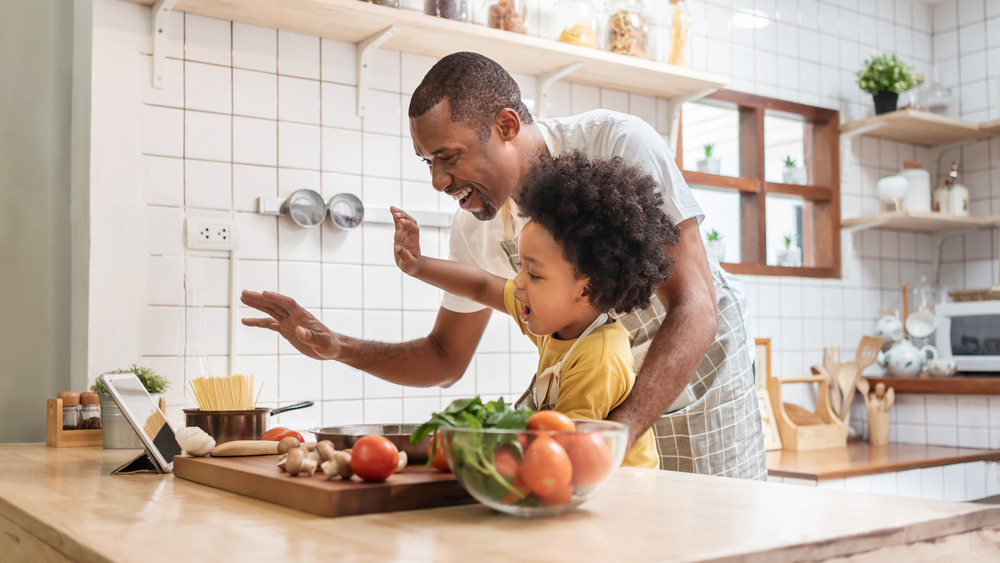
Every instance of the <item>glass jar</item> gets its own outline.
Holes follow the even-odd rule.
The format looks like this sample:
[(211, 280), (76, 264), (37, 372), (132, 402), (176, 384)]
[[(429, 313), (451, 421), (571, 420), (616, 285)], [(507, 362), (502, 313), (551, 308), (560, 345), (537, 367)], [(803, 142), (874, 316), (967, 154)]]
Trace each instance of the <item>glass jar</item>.
[(643, 2), (639, 0), (622, 0), (609, 3), (608, 8), (609, 16), (607, 22), (607, 50), (611, 52), (641, 58), (648, 58), (649, 39), (648, 22)]
[(389, 6), (389, 7), (398, 8), (399, 6), (399, 0), (359, 0), (361, 1), (371, 3), (378, 5)]
[(102, 428), (101, 421), (100, 397), (96, 393), (90, 392), (84, 392), (80, 394), (81, 410), (79, 426), (80, 429), (98, 429)]
[(527, 0), (484, 0), (483, 9), (487, 17), (485, 24), (491, 28), (523, 34), (527, 34)]
[(540, 33), (541, 37), (583, 47), (598, 48), (597, 35), (598, 21), (594, 6), (591, 0), (555, 0), (550, 2), (545, 2), (540, 5)]
[(666, 63), (679, 66), (687, 66), (688, 57), (687, 48), (689, 41), (691, 32), (692, 24), (691, 16), (686, 3), (684, 0), (670, 0), (673, 10), (670, 18), (669, 30), (670, 44), (668, 57)]
[(58, 393), (58, 398), (62, 400), (62, 426), (63, 430), (75, 430), (79, 428), (81, 410), (80, 401), (80, 396), (77, 392), (66, 391)]
[(467, 0), (425, 0), (424, 5), (424, 14), (465, 22), (469, 21), (469, 13)]

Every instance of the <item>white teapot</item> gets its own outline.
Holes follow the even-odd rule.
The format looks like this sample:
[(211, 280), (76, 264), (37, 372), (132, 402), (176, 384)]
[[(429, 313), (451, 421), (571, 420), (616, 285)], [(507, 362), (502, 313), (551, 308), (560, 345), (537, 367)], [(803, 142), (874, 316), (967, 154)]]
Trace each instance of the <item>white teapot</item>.
[(930, 344), (917, 349), (908, 339), (901, 339), (893, 344), (887, 352), (879, 352), (877, 362), (885, 368), (887, 376), (898, 377), (916, 377), (925, 370), (929, 354), (930, 359), (937, 359), (938, 351)]

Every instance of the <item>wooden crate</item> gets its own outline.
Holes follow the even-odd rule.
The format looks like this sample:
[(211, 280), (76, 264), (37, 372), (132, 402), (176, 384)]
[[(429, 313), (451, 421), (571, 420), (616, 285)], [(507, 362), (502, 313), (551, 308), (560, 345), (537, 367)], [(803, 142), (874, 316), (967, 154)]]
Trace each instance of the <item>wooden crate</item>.
[[(828, 383), (825, 377), (817, 375), (811, 377), (789, 378), (772, 377), (768, 382), (768, 388), (782, 444), (783, 449), (800, 451), (842, 447), (846, 446), (847, 431), (845, 423), (839, 420), (832, 410), (829, 403)], [(786, 383), (815, 383), (819, 384), (816, 409), (813, 413), (816, 423), (804, 424), (795, 420), (795, 416), (789, 412), (794, 406), (781, 401), (781, 385)]]
[(101, 429), (72, 430), (64, 430), (62, 420), (63, 402), (60, 398), (51, 399), (47, 400), (46, 417), (46, 445), (53, 447), (72, 447), (103, 446), (103, 435)]

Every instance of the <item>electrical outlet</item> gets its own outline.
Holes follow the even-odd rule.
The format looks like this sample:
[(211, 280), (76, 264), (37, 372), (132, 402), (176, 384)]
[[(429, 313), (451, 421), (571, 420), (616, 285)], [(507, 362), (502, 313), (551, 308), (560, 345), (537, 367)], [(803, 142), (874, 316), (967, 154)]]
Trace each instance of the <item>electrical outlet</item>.
[(192, 249), (215, 250), (231, 250), (237, 248), (237, 238), (232, 220), (227, 217), (199, 217), (187, 219), (187, 246)]

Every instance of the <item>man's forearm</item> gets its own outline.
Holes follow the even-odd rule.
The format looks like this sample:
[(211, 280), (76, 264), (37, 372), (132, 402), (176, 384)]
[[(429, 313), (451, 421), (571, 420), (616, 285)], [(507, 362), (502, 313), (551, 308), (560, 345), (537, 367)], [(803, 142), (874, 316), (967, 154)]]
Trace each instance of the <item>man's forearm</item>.
[(612, 412), (608, 418), (628, 425), (630, 430), (629, 448), (666, 411), (687, 385), (714, 339), (717, 328), (717, 314), (713, 301), (703, 301), (699, 304), (676, 305), (669, 308), (661, 326), (651, 343), (641, 370), (631, 392), (623, 403)]

